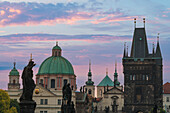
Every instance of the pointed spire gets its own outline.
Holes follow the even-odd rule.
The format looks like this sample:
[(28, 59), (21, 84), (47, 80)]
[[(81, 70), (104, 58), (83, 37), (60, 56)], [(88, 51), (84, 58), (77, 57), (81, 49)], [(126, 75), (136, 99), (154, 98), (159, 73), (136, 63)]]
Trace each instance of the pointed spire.
[(154, 57), (155, 51), (155, 46), (153, 41), (153, 50), (152, 53)]
[(91, 72), (91, 60), (89, 58), (89, 72)]
[(106, 76), (108, 76), (108, 68), (106, 68)]
[(161, 52), (159, 44), (159, 34), (158, 32), (157, 40), (157, 44), (156, 53), (156, 57), (158, 57), (162, 58)]
[(126, 57), (128, 57), (128, 47), (127, 45), (127, 50)]
[(14, 68), (16, 68), (16, 63), (14, 59)]
[(143, 18), (144, 27), (145, 29), (145, 18)]
[(124, 53), (123, 57), (126, 57), (126, 42), (124, 42)]
[(136, 18), (134, 18), (134, 28), (136, 28)]
[(115, 73), (117, 73), (117, 59), (115, 62)]

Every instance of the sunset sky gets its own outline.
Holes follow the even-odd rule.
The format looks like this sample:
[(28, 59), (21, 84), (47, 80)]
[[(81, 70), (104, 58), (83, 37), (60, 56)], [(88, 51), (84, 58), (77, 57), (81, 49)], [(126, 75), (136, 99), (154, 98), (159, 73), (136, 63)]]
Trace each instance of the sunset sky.
[(7, 89), (8, 77), (10, 70), (14, 67), (12, 66), (15, 59), (17, 64), (16, 66), (21, 75), (23, 68), (28, 64), (31, 52), (33, 55), (33, 59), (37, 65), (34, 69), (34, 75), (36, 75), (39, 67), (42, 62), (51, 55), (52, 48), (55, 46), (56, 41), (59, 41), (59, 45), (63, 51), (63, 56), (71, 62), (74, 68), (75, 74), (77, 77), (77, 85), (80, 86), (84, 85), (87, 78), (89, 58), (92, 62), (92, 71), (93, 79), (96, 86), (103, 79), (106, 74), (106, 68), (109, 68), (109, 76), (113, 79), (115, 59), (118, 63), (119, 80), (123, 86), (122, 58), (124, 41), (131, 49), (131, 45), (134, 28), (133, 18), (137, 18), (137, 27), (143, 27), (143, 18), (146, 18), (146, 30), (148, 41), (148, 46), (151, 53), (152, 49), (152, 43), (156, 43), (157, 34), (160, 33), (160, 46), (162, 51), (163, 61), (163, 67), (164, 83), (170, 81), (170, 39), (170, 0), (0, 0), (0, 89)]

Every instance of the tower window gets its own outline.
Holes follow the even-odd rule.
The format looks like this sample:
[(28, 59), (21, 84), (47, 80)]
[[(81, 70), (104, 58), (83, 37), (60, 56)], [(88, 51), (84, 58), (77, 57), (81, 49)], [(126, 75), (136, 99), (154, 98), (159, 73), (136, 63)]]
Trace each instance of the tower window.
[(61, 105), (61, 99), (58, 99), (58, 105)]
[(132, 80), (132, 75), (130, 75), (130, 80)]
[(145, 80), (145, 75), (143, 75), (143, 80)]
[(55, 79), (51, 79), (51, 88), (55, 88)]
[(149, 78), (147, 74), (146, 76), (146, 80), (149, 80)]
[(43, 79), (40, 79), (40, 84), (43, 85)]
[(135, 74), (134, 76), (133, 74), (133, 80), (137, 79), (136, 78)]
[(91, 94), (92, 92), (90, 88), (88, 91), (88, 94)]

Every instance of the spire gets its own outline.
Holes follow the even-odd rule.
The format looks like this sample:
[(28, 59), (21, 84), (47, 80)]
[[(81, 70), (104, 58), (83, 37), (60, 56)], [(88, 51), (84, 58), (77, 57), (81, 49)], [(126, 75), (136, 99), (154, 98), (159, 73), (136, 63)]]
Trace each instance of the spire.
[(153, 50), (152, 53), (154, 57), (155, 51), (155, 46), (153, 41)]
[(91, 60), (89, 58), (89, 72), (91, 72)]
[(16, 67), (16, 62), (14, 60), (14, 70)]
[(157, 40), (157, 44), (156, 53), (156, 57), (158, 57), (162, 58), (161, 52), (159, 44), (159, 34), (158, 32)]
[(88, 81), (86, 81), (86, 85), (93, 85), (94, 83), (92, 80), (91, 65), (91, 60), (89, 60), (89, 68), (88, 77)]
[(119, 83), (118, 79), (117, 66), (117, 61), (115, 61), (115, 67), (114, 80), (114, 86), (119, 86), (120, 85), (120, 81)]
[(117, 59), (115, 62), (115, 73), (117, 73)]
[(126, 42), (124, 42), (124, 53), (123, 57), (126, 57)]
[(128, 57), (128, 45), (127, 48), (126, 57)]

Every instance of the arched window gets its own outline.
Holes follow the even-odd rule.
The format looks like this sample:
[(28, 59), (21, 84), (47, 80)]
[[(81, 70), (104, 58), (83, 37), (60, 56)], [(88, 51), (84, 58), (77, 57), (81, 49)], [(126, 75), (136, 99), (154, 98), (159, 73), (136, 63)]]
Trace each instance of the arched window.
[(92, 92), (90, 88), (88, 91), (88, 94), (92, 94)]
[(15, 84), (15, 80), (13, 80), (13, 84)]
[(133, 75), (133, 80), (137, 79), (135, 77), (137, 76)]
[(100, 94), (102, 98), (102, 89), (100, 89)]
[(147, 74), (146, 76), (146, 80), (149, 80), (149, 76)]
[(130, 80), (132, 80), (132, 75), (130, 75)]
[(51, 79), (51, 88), (55, 88), (55, 79)]

